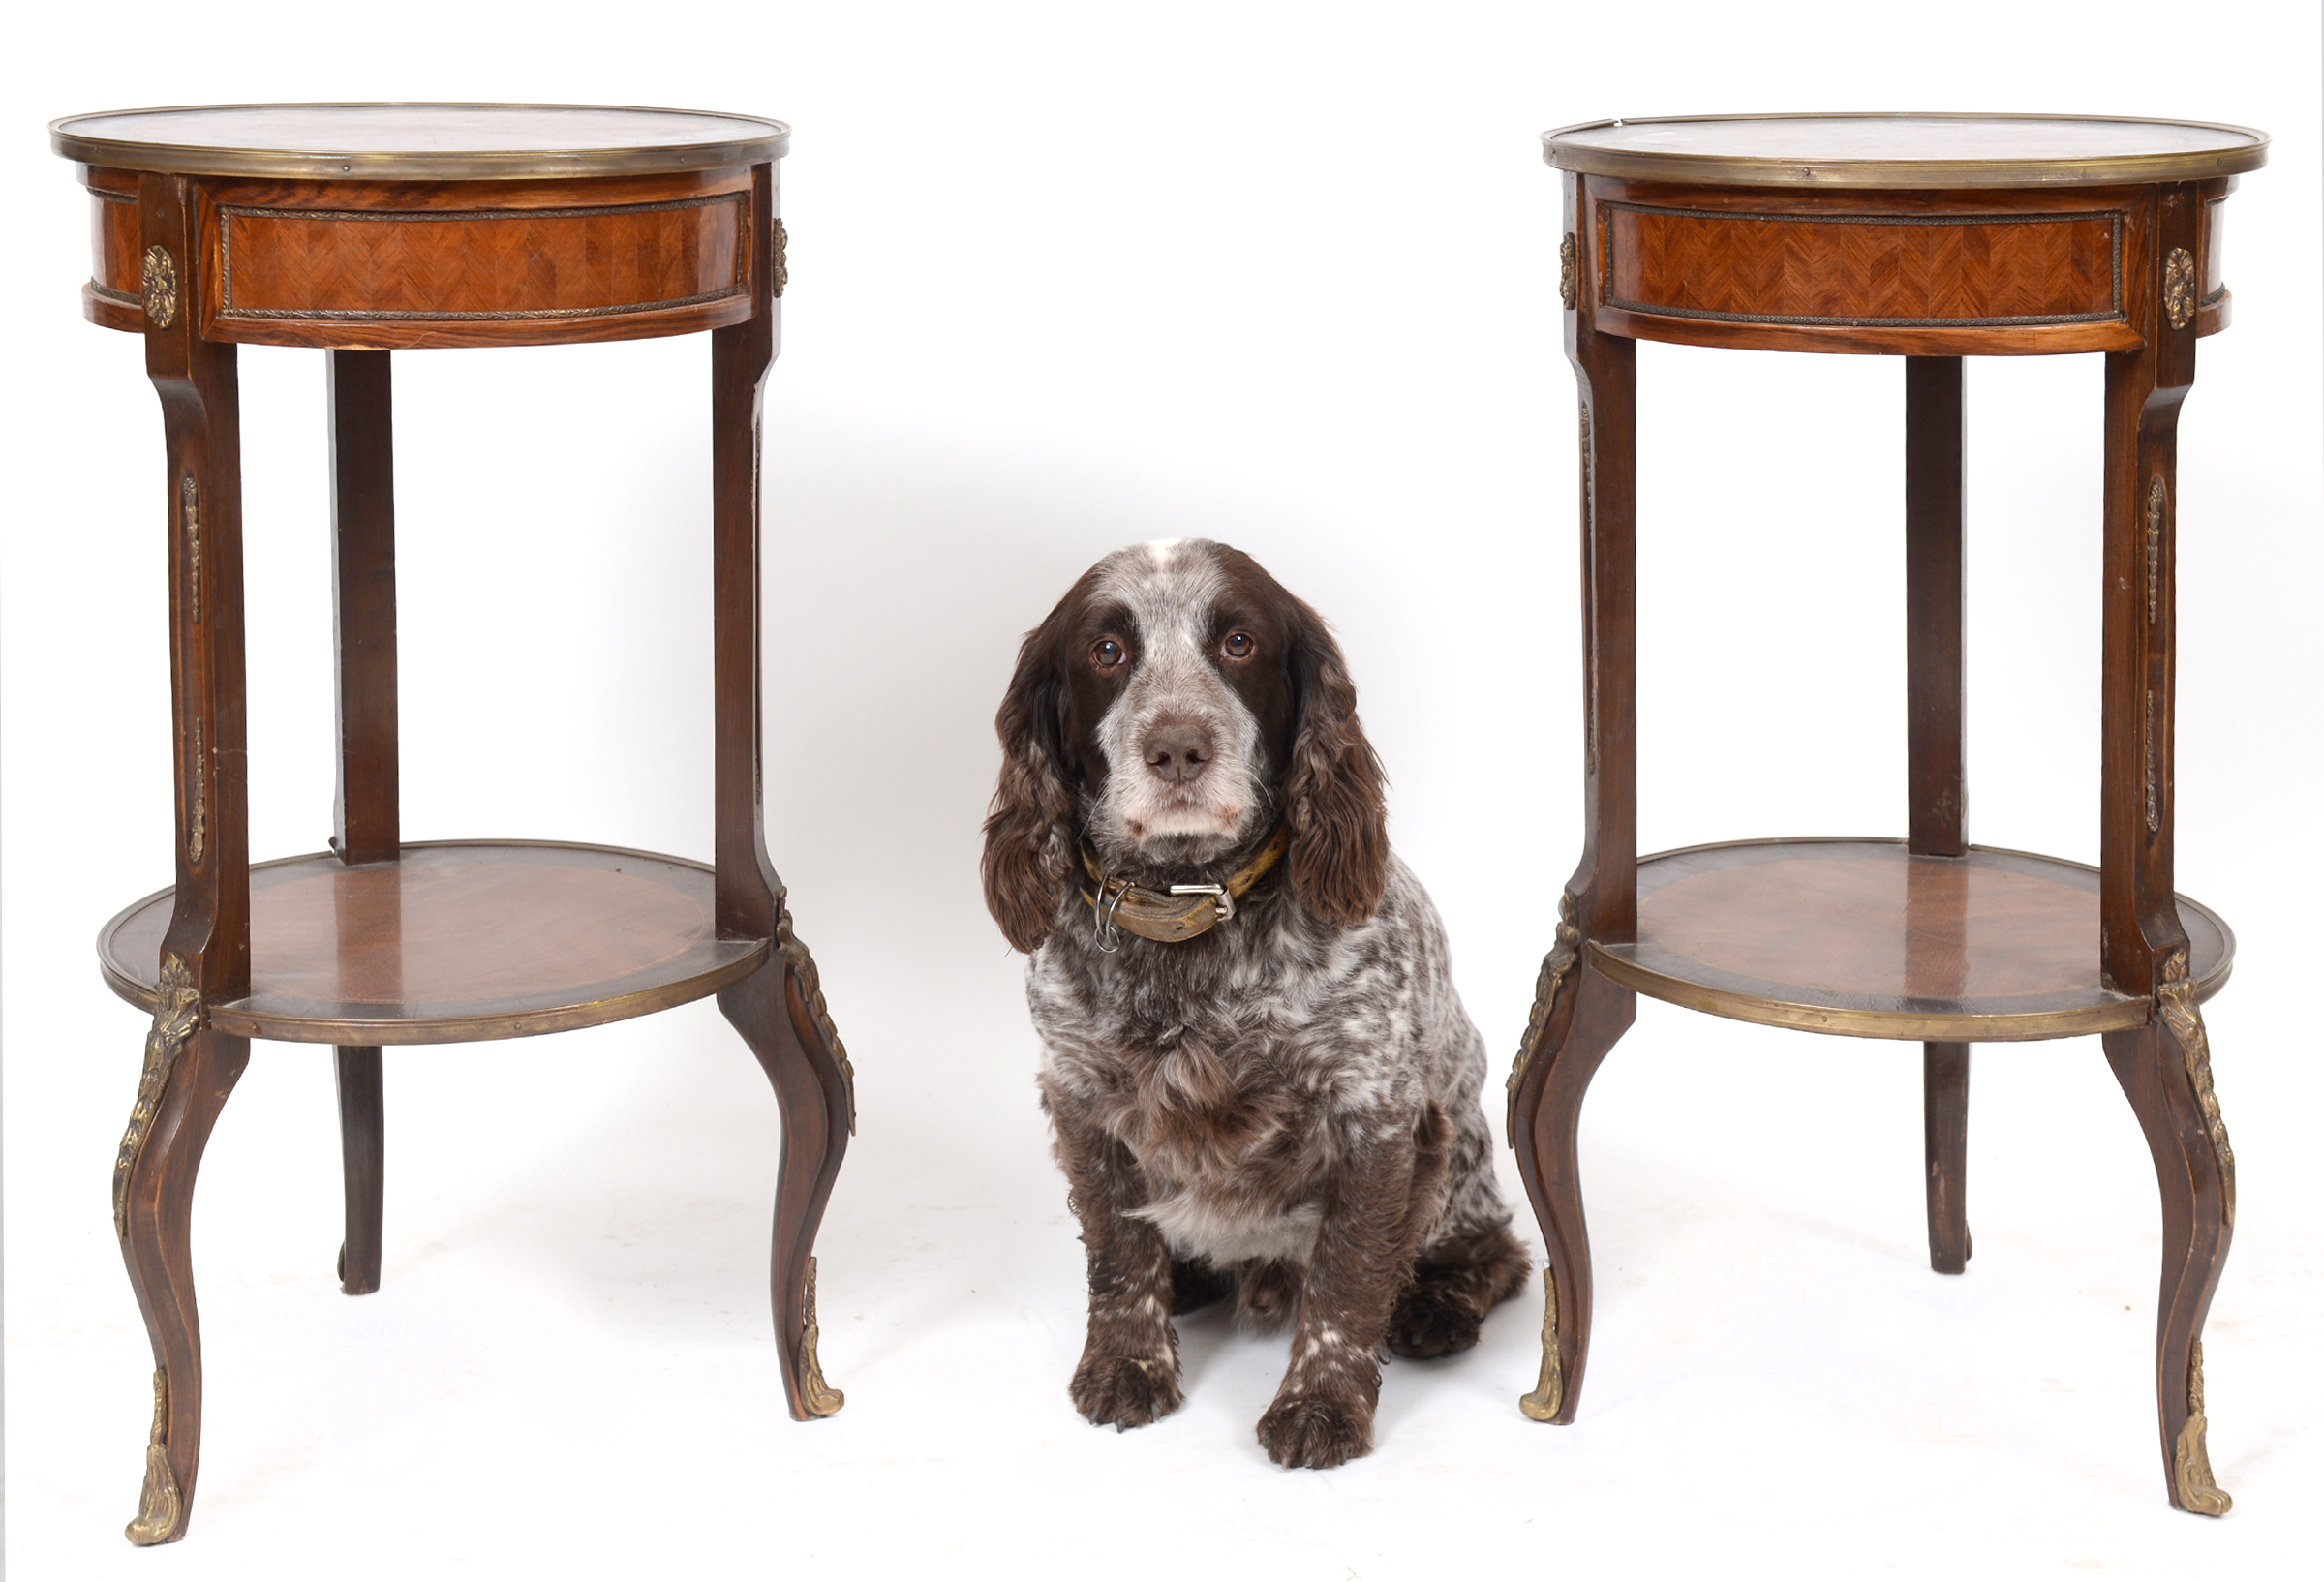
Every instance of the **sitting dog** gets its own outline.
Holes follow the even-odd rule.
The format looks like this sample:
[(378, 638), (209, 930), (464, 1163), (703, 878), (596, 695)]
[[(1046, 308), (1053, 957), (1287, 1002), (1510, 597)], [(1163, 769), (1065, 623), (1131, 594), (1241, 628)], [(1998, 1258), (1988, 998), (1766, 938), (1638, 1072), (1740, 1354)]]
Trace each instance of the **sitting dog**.
[(1174, 1316), (1233, 1294), (1240, 1316), (1266, 1330), (1296, 1321), (1290, 1367), (1257, 1432), (1269, 1457), (1285, 1467), (1330, 1468), (1369, 1451), (1381, 1350), (1426, 1358), (1473, 1347), (1486, 1312), (1527, 1283), (1529, 1262), (1495, 1185), (1481, 1094), (1487, 1055), (1452, 985), (1444, 928), (1421, 885), (1387, 846), (1382, 770), (1358, 722), (1353, 683), (1324, 621), (1245, 555), (1213, 541), (1172, 540), (1119, 550), (1085, 574), (1024, 643), (996, 722), (1005, 758), (985, 832), (983, 875), (989, 908), (1013, 946), (1029, 954), (1027, 998), (1045, 1051), (1039, 1085), (1086, 1248), (1090, 1301), (1086, 1344), (1069, 1392), (1093, 1423), (1143, 1426), (1181, 1404)]

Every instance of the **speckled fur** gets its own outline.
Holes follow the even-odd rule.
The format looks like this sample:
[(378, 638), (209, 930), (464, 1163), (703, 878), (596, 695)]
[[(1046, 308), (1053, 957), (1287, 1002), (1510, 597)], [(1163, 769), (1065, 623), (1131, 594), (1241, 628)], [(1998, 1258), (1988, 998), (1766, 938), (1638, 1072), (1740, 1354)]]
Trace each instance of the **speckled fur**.
[[(1491, 1141), (1480, 1101), (1487, 1055), (1453, 989), (1442, 925), (1419, 881), (1388, 851), (1379, 769), (1358, 722), (1344, 663), (1323, 622), (1238, 551), (1183, 539), (1119, 551), (1086, 575), (1025, 644), (999, 722), (1005, 761), (986, 837), (987, 899), (1013, 942), (1029, 951), (1027, 999), (1046, 1052), (1039, 1084), (1089, 1257), (1089, 1330), (1071, 1394), (1091, 1420), (1129, 1428), (1180, 1404), (1172, 1314), (1233, 1291), (1242, 1318), (1263, 1329), (1294, 1323), (1289, 1369), (1258, 1435), (1278, 1464), (1326, 1468), (1369, 1451), (1381, 1348), (1426, 1357), (1474, 1345), (1484, 1312), (1527, 1283), (1529, 1263), (1491, 1175)], [(1106, 953), (1080, 891), (1078, 844), (1086, 839), (1109, 873), (1149, 886), (1223, 880), (1262, 846), (1280, 817), (1293, 831), (1287, 859), (1242, 899), (1236, 917), (1189, 942), (1160, 943), (1126, 934)], [(1199, 723), (1217, 752), (1190, 789), (1148, 773), (1140, 741), (1159, 721)], [(1238, 661), (1221, 644), (1246, 632), (1257, 653)], [(1128, 651), (1111, 667), (1091, 657), (1109, 640)]]

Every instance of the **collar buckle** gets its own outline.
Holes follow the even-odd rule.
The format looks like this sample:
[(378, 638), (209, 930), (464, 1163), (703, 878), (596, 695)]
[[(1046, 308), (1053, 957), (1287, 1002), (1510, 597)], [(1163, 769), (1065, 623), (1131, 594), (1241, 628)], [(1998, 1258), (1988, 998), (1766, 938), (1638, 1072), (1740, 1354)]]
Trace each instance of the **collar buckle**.
[(1170, 895), (1208, 895), (1216, 898), (1216, 921), (1222, 923), (1230, 920), (1236, 915), (1235, 898), (1225, 886), (1220, 884), (1175, 884), (1170, 887)]

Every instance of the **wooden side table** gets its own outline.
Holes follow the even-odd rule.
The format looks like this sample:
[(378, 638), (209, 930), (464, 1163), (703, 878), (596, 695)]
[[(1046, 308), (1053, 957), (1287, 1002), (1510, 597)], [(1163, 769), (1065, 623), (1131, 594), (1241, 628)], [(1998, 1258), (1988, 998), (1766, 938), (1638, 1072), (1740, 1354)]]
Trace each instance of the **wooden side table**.
[[(202, 1382), (188, 1232), (199, 1159), (257, 1038), (335, 1046), (346, 1176), (343, 1289), (355, 1295), (379, 1287), (382, 1164), (382, 1046), (511, 1038), (614, 1021), (713, 994), (774, 1082), (783, 1125), (771, 1278), (785, 1392), (794, 1417), (825, 1416), (842, 1404), (817, 1364), (812, 1240), (853, 1125), (852, 1074), (764, 844), (761, 801), (759, 397), (778, 341), (785, 268), (776, 172), (788, 128), (754, 118), (633, 108), (452, 105), (311, 105), (145, 110), (66, 118), (49, 129), (92, 195), (94, 263), (83, 311), (96, 324), (140, 334), (165, 414), (177, 883), (116, 915), (98, 939), (106, 982), (155, 1018), (113, 1180), (113, 1223), (155, 1352), (154, 1416), (134, 1543), (181, 1537), (197, 1483)], [(518, 841), (401, 842), (389, 352), (431, 347), (523, 346), (672, 335), (712, 331), (716, 865), (611, 848)], [(253, 865), (248, 848), (236, 345), (326, 348), (332, 437), (340, 762), (333, 850)]]
[[(1963, 1191), (1969, 1045), (2096, 1033), (2151, 1145), (2165, 1223), (2156, 1370), (2163, 1462), (2174, 1506), (2216, 1516), (2230, 1506), (2208, 1466), (2200, 1332), (2230, 1239), (2235, 1177), (2198, 1004), (2226, 981), (2234, 943), (2223, 922), (2173, 891), (2173, 722), (2177, 418), (2194, 375), (2195, 342), (2229, 322), (2220, 268), (2221, 211), (2236, 175), (2264, 164), (2268, 138), (2241, 127), (2084, 118), (1849, 115), (1594, 122), (1544, 135), (1544, 158), (1567, 172), (1560, 281), (1568, 353), (1580, 383), (1585, 835), (1510, 1085), (1510, 1136), (1549, 1249), (1542, 1379), (1522, 1409), (1541, 1421), (1571, 1422), (1586, 1360), (1593, 1293), (1575, 1154), (1577, 1113), (1592, 1074), (1634, 1019), (1637, 993), (1726, 1017), (1830, 1034), (1923, 1040), (1931, 1263), (1958, 1274), (1970, 1253)], [(1638, 856), (1636, 830), (1635, 359), (1636, 342), (1905, 356), (1909, 782), (1907, 840), (1757, 840)], [(1968, 844), (1963, 753), (1963, 356), (2105, 352), (2104, 634), (2100, 867)]]

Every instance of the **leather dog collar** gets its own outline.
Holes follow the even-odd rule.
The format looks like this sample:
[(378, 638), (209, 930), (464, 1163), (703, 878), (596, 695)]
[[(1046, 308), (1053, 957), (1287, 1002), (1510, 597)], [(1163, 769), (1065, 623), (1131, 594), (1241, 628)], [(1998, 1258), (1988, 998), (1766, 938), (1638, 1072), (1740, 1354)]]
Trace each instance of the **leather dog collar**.
[(1086, 841), (1081, 847), (1085, 867), (1098, 888), (1095, 894), (1084, 886), (1080, 895), (1091, 907), (1101, 949), (1110, 952), (1116, 948), (1116, 926), (1145, 938), (1166, 943), (1192, 939), (1235, 915), (1235, 902), (1276, 865), (1288, 846), (1288, 824), (1280, 824), (1250, 861), (1220, 885), (1177, 885), (1163, 893), (1107, 877)]

